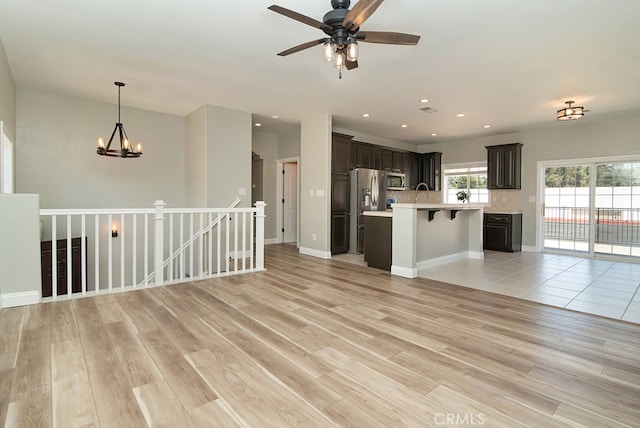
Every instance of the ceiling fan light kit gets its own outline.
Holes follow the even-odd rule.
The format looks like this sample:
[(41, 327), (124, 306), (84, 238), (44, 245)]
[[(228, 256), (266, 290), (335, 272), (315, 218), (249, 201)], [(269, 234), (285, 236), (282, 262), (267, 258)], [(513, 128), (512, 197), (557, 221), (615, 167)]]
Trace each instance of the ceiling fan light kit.
[(402, 45), (415, 45), (419, 42), (420, 36), (402, 33), (390, 32), (361, 32), (360, 27), (374, 12), (382, 4), (383, 0), (359, 0), (352, 9), (349, 10), (350, 0), (332, 0), (331, 5), (333, 9), (324, 15), (322, 22), (280, 6), (272, 5), (268, 9), (287, 17), (322, 30), (328, 36), (320, 39), (307, 42), (278, 53), (279, 56), (286, 56), (323, 43), (323, 59), (328, 62), (332, 62), (339, 71), (339, 77), (342, 78), (342, 69), (352, 70), (358, 67), (358, 60), (359, 52), (358, 41), (372, 43)]
[(557, 111), (557, 120), (560, 121), (574, 120), (579, 119), (583, 117), (586, 110), (582, 107), (573, 106), (574, 101), (566, 101), (567, 107), (564, 108)]
[[(120, 99), (120, 88), (126, 85), (121, 82), (113, 82), (118, 88), (118, 120), (107, 144), (105, 145), (102, 137), (98, 138), (97, 149), (97, 154), (103, 156), (127, 158), (139, 158), (142, 154), (142, 146), (139, 142), (135, 147), (132, 147), (120, 118), (120, 112), (121, 108)], [(117, 132), (118, 134), (120, 145), (119, 149), (113, 149), (110, 147)]]

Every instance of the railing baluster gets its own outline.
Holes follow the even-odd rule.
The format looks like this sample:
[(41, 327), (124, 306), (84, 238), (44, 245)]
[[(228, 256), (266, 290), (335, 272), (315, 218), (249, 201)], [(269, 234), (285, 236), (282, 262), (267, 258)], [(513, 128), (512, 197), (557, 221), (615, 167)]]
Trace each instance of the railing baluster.
[(213, 272), (212, 254), (213, 246), (213, 230), (211, 226), (213, 217), (213, 213), (209, 211), (208, 216), (208, 222), (209, 226), (208, 231), (208, 240), (207, 238), (208, 246), (208, 250), (207, 257), (208, 261), (207, 268), (208, 277), (211, 277)]
[(249, 245), (250, 253), (250, 269), (253, 270), (255, 269), (254, 262), (254, 244), (255, 246), (254, 237), (254, 219), (255, 217), (253, 211), (250, 216), (250, 222), (249, 220), (250, 228), (250, 232), (249, 230), (250, 238), (249, 236), (250, 242), (250, 247)]
[(239, 215), (238, 217), (237, 213), (233, 216), (234, 220), (234, 257), (234, 272), (238, 270), (239, 263), (238, 256), (238, 221)]
[[(112, 290), (112, 255), (113, 257), (112, 250), (112, 238), (108, 240), (108, 290), (111, 294)], [(113, 222), (113, 218), (112, 214), (108, 214), (108, 222), (109, 228), (112, 228)]]
[(81, 216), (81, 243), (80, 247), (81, 253), (81, 282), (82, 294), (85, 295), (87, 290), (87, 281), (86, 258), (86, 242), (87, 244), (86, 235), (86, 218), (83, 213)]
[(100, 215), (96, 213), (95, 217), (94, 230), (94, 292), (99, 294), (100, 290), (100, 257), (99, 246), (100, 238), (99, 240), (100, 232)]
[[(193, 248), (193, 244), (192, 240), (189, 244), (189, 258), (190, 268), (189, 277), (192, 278), (194, 277), (194, 267)], [(189, 236), (192, 237), (194, 236), (194, 231), (193, 233), (194, 225), (194, 217), (193, 213), (190, 213), (189, 220)]]
[(57, 279), (58, 275), (57, 268), (57, 222), (56, 215), (53, 215), (51, 219), (52, 219), (52, 237), (51, 241), (52, 275), (51, 279), (52, 281), (52, 296), (55, 300), (57, 297)]
[(145, 213), (144, 218), (144, 287), (147, 287), (148, 283), (148, 279), (149, 273), (148, 269), (149, 253), (149, 227), (148, 223), (149, 215)]
[(200, 236), (198, 241), (199, 243), (199, 271), (198, 278), (203, 278), (204, 266), (204, 238), (205, 240), (204, 231), (204, 213), (200, 213), (199, 217), (200, 217), (199, 232)]
[(66, 268), (67, 286), (67, 295), (69, 298), (72, 294), (73, 276), (72, 245), (71, 216), (69, 213), (66, 217), (66, 223), (67, 235), (66, 242), (67, 240), (66, 257), (66, 263), (65, 270)]
[[(172, 255), (174, 251), (173, 248), (173, 238), (174, 230), (173, 213), (172, 213), (170, 214), (169, 215), (169, 254)], [(173, 268), (174, 264), (172, 260), (169, 262), (168, 271), (168, 279), (171, 283), (174, 279), (174, 270)]]
[(120, 239), (121, 243), (120, 272), (120, 286), (121, 290), (124, 290), (125, 284), (125, 238), (126, 234), (125, 229), (125, 218), (124, 214), (121, 214), (120, 219)]
[(222, 223), (223, 217), (222, 213), (218, 213), (217, 232), (216, 230), (217, 240), (217, 249), (216, 256), (217, 274), (220, 275), (221, 273), (221, 239)]
[(226, 228), (226, 244), (225, 261), (225, 265), (226, 271), (228, 274), (231, 269), (231, 264), (230, 259), (231, 261), (230, 252), (230, 227), (231, 217), (229, 211), (225, 214), (227, 215)]
[(133, 288), (137, 288), (137, 220), (135, 212), (132, 216), (132, 256), (131, 261), (132, 259), (132, 284)]
[(184, 268), (185, 264), (184, 259), (184, 253), (185, 249), (183, 245), (184, 243), (184, 215), (182, 212), (180, 215), (180, 248), (181, 248), (179, 260), (180, 279), (183, 281), (185, 277), (184, 274)]
[(242, 271), (246, 270), (246, 212), (243, 212), (242, 215)]

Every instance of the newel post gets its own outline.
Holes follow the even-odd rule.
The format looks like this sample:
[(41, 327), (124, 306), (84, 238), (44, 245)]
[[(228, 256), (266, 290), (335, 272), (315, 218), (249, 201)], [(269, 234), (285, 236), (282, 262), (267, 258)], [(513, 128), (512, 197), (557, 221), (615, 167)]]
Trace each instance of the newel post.
[(256, 216), (256, 270), (264, 270), (264, 220), (265, 216), (264, 212), (266, 204), (264, 201), (257, 201), (255, 205), (257, 209)]
[(154, 239), (155, 249), (154, 255), (155, 281), (155, 285), (162, 285), (164, 281), (164, 271), (163, 267), (164, 259), (164, 244), (163, 240), (164, 234), (164, 208), (167, 204), (161, 200), (156, 200), (154, 204), (155, 208), (155, 241)]

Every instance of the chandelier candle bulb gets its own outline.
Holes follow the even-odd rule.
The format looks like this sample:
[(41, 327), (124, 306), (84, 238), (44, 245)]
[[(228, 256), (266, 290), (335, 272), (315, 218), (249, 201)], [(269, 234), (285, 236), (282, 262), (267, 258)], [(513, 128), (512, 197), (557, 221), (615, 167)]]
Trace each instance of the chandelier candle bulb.
[(136, 146), (136, 150), (135, 148), (136, 153), (142, 153), (142, 147), (141, 143), (138, 143)]

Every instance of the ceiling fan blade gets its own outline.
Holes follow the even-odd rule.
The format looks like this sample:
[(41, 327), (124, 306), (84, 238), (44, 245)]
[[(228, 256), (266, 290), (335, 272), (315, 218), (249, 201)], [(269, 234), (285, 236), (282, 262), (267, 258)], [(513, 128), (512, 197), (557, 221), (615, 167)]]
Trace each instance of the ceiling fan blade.
[(373, 43), (404, 45), (416, 45), (422, 36), (403, 33), (391, 32), (369, 31), (365, 32), (358, 32), (358, 41)]
[(333, 28), (317, 20), (301, 14), (297, 12), (275, 5), (270, 5), (268, 9), (300, 22), (322, 30), (327, 30), (331, 31)]
[(291, 48), (281, 52), (276, 55), (280, 56), (285, 56), (316, 46), (316, 45), (324, 43), (325, 40), (326, 39), (322, 38), (320, 39), (304, 43)]
[(360, 27), (375, 11), (384, 0), (360, 0), (349, 12), (344, 19), (342, 25), (348, 31), (352, 29)]
[(345, 67), (347, 70), (351, 70), (357, 68), (358, 66), (358, 62), (357, 60), (355, 61), (345, 61)]

